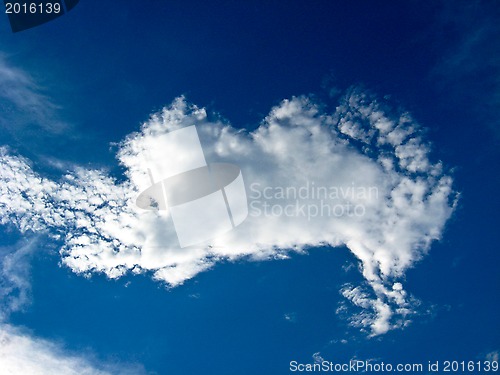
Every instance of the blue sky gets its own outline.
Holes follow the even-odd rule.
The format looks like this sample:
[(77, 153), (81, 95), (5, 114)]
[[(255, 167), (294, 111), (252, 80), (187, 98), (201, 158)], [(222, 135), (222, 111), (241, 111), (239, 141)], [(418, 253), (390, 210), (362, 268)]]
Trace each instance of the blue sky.
[[(0, 18), (0, 143), (2, 160), (0, 222), (1, 329), (6, 357), (0, 363), (9, 371), (48, 371), (65, 368), (66, 373), (113, 374), (288, 374), (290, 362), (369, 360), (396, 364), (499, 359), (498, 241), (500, 109), (500, 7), (495, 1), (406, 3), (357, 1), (320, 2), (254, 2), (122, 1), (119, 6), (106, 2), (82, 0), (71, 12), (51, 22), (23, 32), (12, 33), (6, 16)], [(163, 228), (165, 221), (140, 220), (128, 203), (143, 186), (141, 156), (134, 147), (152, 148), (161, 133), (196, 124), (207, 159), (233, 163), (241, 167), (249, 198), (251, 181), (270, 186), (301, 186), (304, 181), (316, 181), (318, 185), (376, 186), (386, 200), (366, 201), (367, 214), (355, 219), (318, 217), (308, 221), (251, 217), (227, 238), (214, 240), (212, 249), (178, 249), (174, 232)], [(163, 238), (166, 246), (147, 261), (140, 255), (132, 266), (124, 254), (127, 243), (136, 246), (138, 234)], [(104, 200), (89, 209), (76, 196), (96, 193)], [(109, 217), (120, 224), (127, 218), (137, 224), (132, 231), (124, 225), (116, 231), (106, 224)], [(109, 258), (91, 253), (97, 248), (119, 256)], [(70, 215), (82, 211), (81, 226)], [(407, 135), (397, 140), (395, 129)], [(181, 157), (193, 151), (179, 148)]]

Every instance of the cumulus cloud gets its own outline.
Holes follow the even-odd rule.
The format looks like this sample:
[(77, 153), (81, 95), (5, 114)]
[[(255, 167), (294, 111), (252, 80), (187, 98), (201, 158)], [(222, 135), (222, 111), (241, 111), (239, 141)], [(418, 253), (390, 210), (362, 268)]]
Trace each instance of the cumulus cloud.
[[(345, 95), (334, 113), (327, 113), (307, 97), (295, 97), (274, 107), (254, 132), (246, 132), (218, 119), (211, 120), (204, 109), (189, 104), (181, 97), (145, 122), (140, 129), (121, 142), (117, 157), (126, 170), (126, 180), (118, 182), (102, 171), (76, 168), (58, 181), (49, 180), (36, 172), (30, 161), (4, 148), (0, 148), (0, 222), (5, 225), (13, 225), (22, 231), (43, 231), (61, 242), (62, 261), (75, 272), (85, 274), (101, 272), (114, 279), (129, 271), (137, 273), (151, 271), (154, 278), (176, 287), (219, 261), (246, 258), (254, 260), (286, 258), (290, 252), (305, 252), (307, 248), (321, 246), (346, 246), (359, 259), (365, 284), (360, 286), (346, 285), (340, 292), (356, 306), (363, 308), (361, 319), (351, 321), (376, 335), (406, 324), (414, 306), (414, 300), (408, 296), (401, 282), (406, 271), (427, 253), (432, 242), (440, 238), (447, 220), (453, 212), (456, 196), (452, 188), (452, 178), (445, 174), (442, 164), (429, 159), (430, 146), (423, 140), (419, 127), (408, 113), (392, 114), (372, 96), (356, 88)], [(152, 165), (144, 156), (149, 150), (161, 148), (165, 134), (195, 124), (207, 162), (227, 162), (240, 166), (247, 190), (248, 218), (235, 229), (198, 246), (180, 247), (170, 211), (140, 210), (135, 203), (139, 194), (151, 186), (150, 168), (162, 168), (178, 160), (190, 158), (192, 150), (179, 144), (170, 150), (175, 157), (157, 161), (160, 165)]]

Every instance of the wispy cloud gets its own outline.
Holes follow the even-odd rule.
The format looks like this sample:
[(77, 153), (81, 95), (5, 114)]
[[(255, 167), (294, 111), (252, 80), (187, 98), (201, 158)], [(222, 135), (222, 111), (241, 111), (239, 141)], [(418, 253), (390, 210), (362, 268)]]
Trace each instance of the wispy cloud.
[(30, 275), (30, 261), (33, 253), (37, 247), (37, 240), (33, 239), (28, 241), (24, 241), (13, 246), (4, 247), (0, 248), (0, 322), (5, 322), (11, 313), (21, 310), (30, 303), (30, 294), (31, 290)]
[(107, 375), (114, 374), (137, 375), (146, 373), (142, 367), (137, 365), (130, 365), (103, 363), (93, 359), (85, 357), (83, 355), (69, 352), (62, 347), (50, 341), (34, 337), (30, 334), (19, 329), (8, 325), (0, 325), (0, 368), (3, 374), (49, 375), (53, 374), (64, 375)]
[(0, 118), (0, 126), (5, 130), (10, 132), (19, 133), (19, 129), (32, 128), (36, 128), (53, 133), (59, 133), (66, 129), (67, 125), (60, 121), (57, 115), (58, 106), (54, 103), (44, 94), (42, 89), (32, 77), (24, 71), (12, 65), (4, 55), (0, 54), (0, 110), (2, 114)]
[[(21, 231), (42, 231), (62, 242), (61, 253), (64, 263), (77, 273), (102, 272), (113, 279), (131, 271), (137, 273), (153, 270), (154, 278), (175, 287), (221, 260), (285, 258), (293, 251), (304, 253), (311, 246), (347, 246), (359, 260), (368, 291), (362, 291), (359, 286), (346, 286), (341, 293), (355, 305), (364, 309), (364, 318), (351, 323), (367, 328), (372, 336), (406, 325), (415, 303), (400, 283), (406, 271), (427, 253), (433, 240), (440, 238), (447, 220), (453, 212), (456, 196), (452, 188), (452, 179), (444, 173), (440, 162), (433, 162), (427, 157), (431, 146), (423, 140), (419, 127), (407, 112), (391, 116), (376, 98), (358, 89), (351, 89), (341, 100), (335, 113), (328, 114), (306, 96), (285, 100), (274, 108), (255, 131), (247, 133), (219, 120), (210, 121), (205, 111), (179, 98), (144, 123), (140, 131), (129, 135), (121, 144), (117, 157), (126, 170), (126, 181), (118, 183), (101, 171), (78, 168), (58, 181), (52, 181), (35, 172), (29, 160), (12, 154), (5, 148), (0, 149), (0, 160), (3, 166), (0, 172), (0, 223), (14, 225)], [(136, 196), (151, 184), (143, 154), (146, 150), (160, 146), (161, 135), (189, 125), (196, 125), (208, 161), (215, 162), (231, 162), (241, 167), (249, 199), (249, 217), (238, 228), (203, 245), (180, 248), (169, 213), (139, 210), (135, 204)], [(188, 158), (192, 150), (179, 146), (175, 153)], [(305, 188), (306, 195), (291, 194)], [(334, 211), (322, 204), (343, 209)], [(347, 211), (359, 206), (358, 212)], [(272, 208), (266, 214), (265, 205)]]
[(457, 97), (467, 101), (476, 116), (491, 128), (498, 137), (500, 137), (500, 46), (498, 42), (500, 36), (499, 13), (498, 8), (494, 2), (475, 0), (466, 2), (444, 2), (442, 11), (438, 15), (437, 34), (449, 35), (451, 31), (454, 38), (447, 38), (438, 45), (442, 57), (438, 62), (432, 74), (433, 79), (455, 102)]

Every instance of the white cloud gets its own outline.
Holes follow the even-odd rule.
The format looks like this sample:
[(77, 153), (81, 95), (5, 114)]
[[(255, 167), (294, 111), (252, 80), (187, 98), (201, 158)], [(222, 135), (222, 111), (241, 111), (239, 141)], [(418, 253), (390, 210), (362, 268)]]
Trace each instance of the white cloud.
[(380, 284), (371, 284), (372, 288), (366, 288), (364, 285), (355, 287), (349, 284), (345, 285), (341, 290), (341, 294), (355, 306), (361, 309), (359, 313), (347, 313), (348, 309), (344, 302), (337, 311), (339, 315), (348, 319), (354, 327), (358, 327), (365, 331), (368, 327), (370, 331), (370, 336), (376, 336), (387, 332), (392, 329), (402, 328), (411, 323), (411, 316), (415, 314), (414, 308), (420, 303), (417, 300), (407, 294), (403, 289), (402, 284), (398, 282), (393, 285), (391, 290)]
[[(393, 328), (404, 326), (413, 305), (401, 283), (404, 273), (426, 254), (432, 241), (440, 238), (446, 221), (453, 211), (455, 195), (452, 189), (452, 179), (443, 173), (443, 166), (428, 159), (429, 145), (423, 142), (418, 126), (407, 113), (390, 117), (370, 95), (354, 89), (343, 98), (335, 113), (327, 114), (305, 96), (286, 100), (274, 108), (254, 132), (247, 133), (219, 120), (210, 121), (205, 111), (179, 98), (144, 123), (140, 132), (130, 134), (121, 144), (117, 158), (126, 169), (127, 181), (118, 183), (101, 171), (78, 168), (58, 181), (51, 181), (34, 172), (28, 160), (11, 154), (6, 148), (0, 149), (0, 161), (4, 166), (0, 172), (0, 222), (6, 225), (12, 223), (22, 231), (44, 231), (62, 240), (61, 254), (64, 263), (77, 273), (102, 272), (112, 278), (119, 277), (128, 271), (137, 272), (153, 271), (154, 278), (175, 286), (209, 268), (219, 260), (284, 258), (291, 251), (304, 252), (308, 247), (346, 245), (359, 260), (364, 278), (371, 289), (365, 296), (355, 287), (344, 288), (341, 294), (365, 310), (365, 318), (353, 323), (368, 328), (372, 335), (382, 334)], [(152, 147), (162, 147), (156, 144), (163, 134), (189, 125), (196, 125), (207, 161), (233, 163), (241, 167), (249, 199), (249, 218), (236, 229), (202, 246), (180, 248), (169, 214), (140, 210), (134, 205), (138, 194), (151, 185), (143, 153)], [(175, 152), (189, 158), (190, 150), (179, 147)]]
[(297, 313), (295, 312), (291, 312), (289, 313), (285, 313), (284, 315), (284, 319), (289, 322), (292, 323), (296, 323), (297, 321)]
[(79, 355), (69, 353), (60, 346), (43, 339), (35, 338), (31, 335), (9, 325), (0, 325), (0, 368), (3, 375), (50, 375), (54, 374), (63, 375), (97, 375), (120, 374), (141, 374), (145, 372), (141, 367), (134, 365), (127, 366), (116, 364), (101, 364)]

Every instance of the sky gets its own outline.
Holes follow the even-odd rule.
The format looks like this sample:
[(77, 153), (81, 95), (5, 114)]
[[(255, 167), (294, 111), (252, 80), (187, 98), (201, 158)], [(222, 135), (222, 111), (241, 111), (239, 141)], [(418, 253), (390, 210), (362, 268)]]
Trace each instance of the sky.
[(0, 18), (0, 374), (290, 374), (295, 364), (349, 363), (357, 360), (375, 364), (425, 364), (422, 373), (430, 373), (429, 360), (444, 369), (445, 361), (497, 363), (500, 348), (498, 255), (500, 131), (500, 7), (497, 1), (376, 2), (364, 1), (270, 2), (124, 1), (117, 3), (82, 0), (69, 12), (40, 26), (13, 33), (6, 14)]

